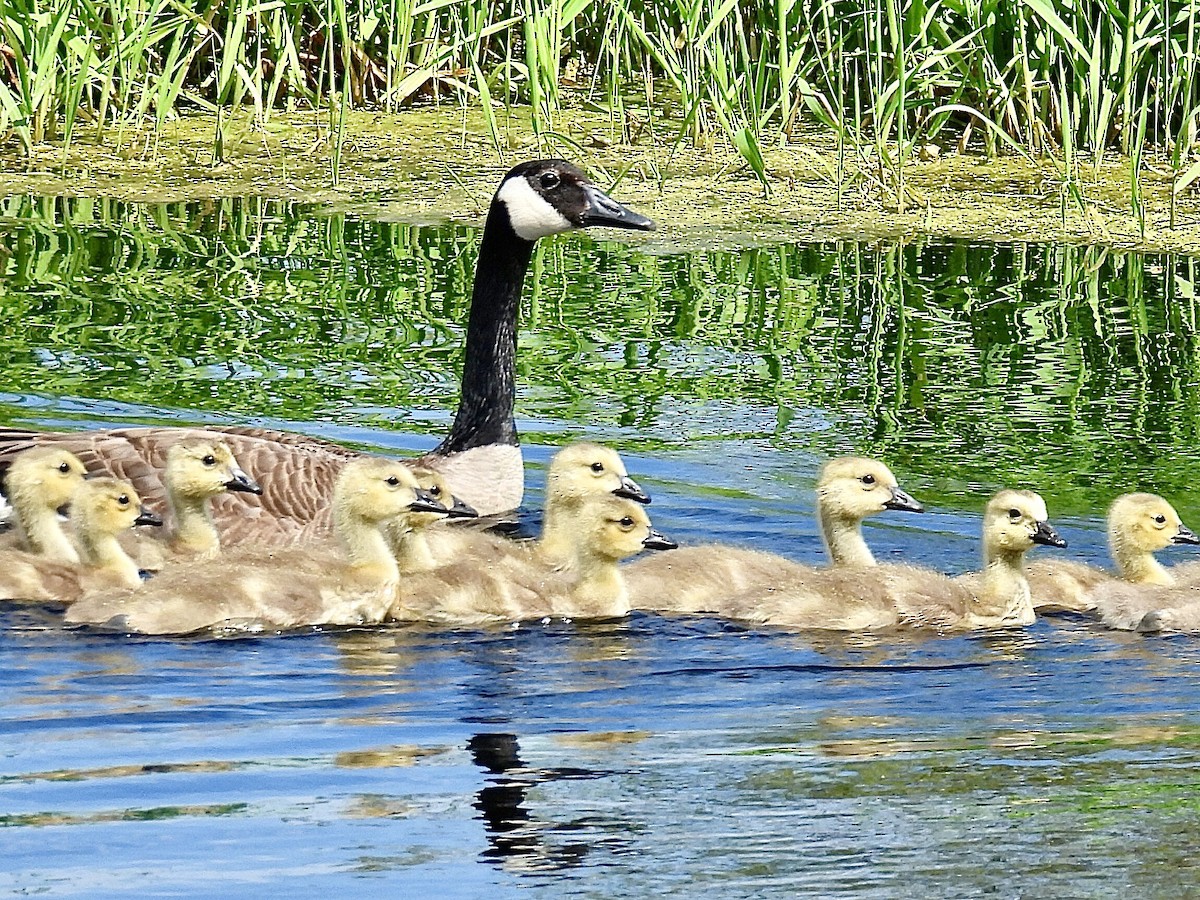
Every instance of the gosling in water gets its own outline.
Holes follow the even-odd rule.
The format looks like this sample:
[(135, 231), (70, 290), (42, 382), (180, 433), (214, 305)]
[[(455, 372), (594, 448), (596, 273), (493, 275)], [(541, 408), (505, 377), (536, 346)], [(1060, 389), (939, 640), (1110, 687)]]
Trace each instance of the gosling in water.
[(12, 600), (73, 604), (94, 592), (117, 588), (134, 588), (141, 585), (142, 579), (137, 565), (120, 546), (119, 536), (136, 525), (162, 525), (159, 518), (142, 507), (139, 497), (130, 482), (112, 478), (96, 478), (81, 482), (70, 499), (71, 525), (79, 556), (78, 563), (60, 562), (49, 557), (16, 550), (0, 551), (0, 598)]
[[(662, 612), (697, 613), (717, 611), (732, 595), (757, 588), (768, 589), (784, 578), (802, 579), (818, 570), (778, 555), (722, 544), (712, 544), (686, 548), (668, 556), (652, 557), (631, 564), (625, 573), (635, 608)], [(860, 457), (841, 457), (828, 461), (821, 470), (816, 487), (817, 513), (824, 544), (833, 567), (874, 567), (875, 561), (860, 528), (865, 518), (891, 510), (921, 512), (924, 508), (899, 486), (894, 474), (881, 461)]]
[(81, 562), (78, 551), (65, 529), (60, 509), (67, 505), (86, 476), (86, 468), (75, 455), (65, 450), (52, 448), (33, 448), (17, 455), (5, 475), (4, 484), (8, 501), (12, 508), (13, 531), (4, 537), (2, 548), (6, 550), (22, 550), (60, 563), (75, 564)]
[(1057, 559), (1043, 560), (1030, 564), (1026, 571), (1036, 609), (1040, 612), (1057, 610), (1083, 612), (1095, 609), (1101, 590), (1110, 585), (1125, 583), (1153, 588), (1174, 586), (1176, 582), (1174, 567), (1166, 568), (1153, 556), (1157, 552), (1173, 545), (1200, 544), (1200, 539), (1186, 526), (1170, 503), (1158, 495), (1146, 493), (1130, 493), (1119, 496), (1111, 505), (1107, 514), (1107, 531), (1110, 553), (1116, 568), (1116, 574), (1077, 562)]
[(92, 598), (69, 609), (66, 620), (149, 634), (185, 634), (205, 629), (272, 630), (321, 625), (351, 625), (380, 623), (393, 600), (400, 573), (381, 527), (388, 519), (412, 513), (447, 512), (420, 487), (411, 469), (396, 461), (361, 457), (346, 464), (336, 480), (333, 498), (333, 522), (342, 552), (330, 552), (317, 547), (227, 553), (211, 561), (186, 564), (164, 571), (140, 590)]
[(751, 622), (802, 629), (857, 630), (904, 626), (956, 630), (1027, 625), (1036, 620), (1029, 590), (1022, 568), (1024, 554), (1035, 545), (1067, 546), (1048, 521), (1043, 498), (1030, 491), (1004, 490), (991, 497), (985, 509), (983, 523), (984, 570), (954, 579), (927, 569), (903, 565), (815, 570), (798, 576), (779, 579), (771, 589), (756, 589), (731, 598), (719, 612), (730, 617)]
[(404, 578), (389, 617), (396, 620), (461, 625), (511, 622), (549, 616), (576, 618), (607, 618), (624, 616), (630, 611), (629, 598), (618, 562), (645, 549), (674, 549), (675, 543), (653, 529), (643, 504), (606, 493), (582, 500), (556, 524), (568, 539), (562, 548), (571, 556), (570, 565), (552, 565), (531, 554), (519, 579), (469, 561)]

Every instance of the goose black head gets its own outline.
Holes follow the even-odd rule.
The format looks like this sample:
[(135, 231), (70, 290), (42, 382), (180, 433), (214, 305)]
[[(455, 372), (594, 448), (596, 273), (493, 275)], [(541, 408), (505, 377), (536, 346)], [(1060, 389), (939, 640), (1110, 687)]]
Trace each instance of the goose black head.
[(497, 192), (494, 204), (504, 208), (513, 231), (522, 239), (531, 242), (550, 235), (582, 227), (603, 226), (649, 231), (656, 227), (652, 220), (625, 207), (608, 196), (595, 185), (575, 166), (563, 160), (537, 160), (519, 164), (507, 174)]

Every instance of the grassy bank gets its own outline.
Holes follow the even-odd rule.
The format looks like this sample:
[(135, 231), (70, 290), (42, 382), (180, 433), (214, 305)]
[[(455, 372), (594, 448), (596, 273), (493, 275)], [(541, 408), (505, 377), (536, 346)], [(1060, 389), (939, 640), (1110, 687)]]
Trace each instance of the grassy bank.
[[(65, 153), (60, 145), (38, 144), (26, 160), (11, 147), (0, 171), (0, 194), (75, 194), (157, 201), (252, 195), (339, 205), (394, 219), (481, 218), (500, 171), (513, 162), (532, 155), (553, 154), (575, 159), (620, 195), (657, 218), (664, 228), (646, 239), (679, 247), (828, 238), (903, 238), (919, 233), (989, 240), (1051, 241), (1186, 252), (1200, 248), (1200, 205), (1193, 194), (1173, 197), (1170, 170), (1151, 163), (1141, 180), (1141, 217), (1133, 215), (1128, 206), (1127, 159), (1111, 153), (1070, 183), (1052, 160), (946, 154), (905, 162), (905, 184), (912, 200), (902, 210), (882, 188), (873, 169), (842, 157), (835, 134), (816, 126), (763, 156), (773, 187), (768, 196), (734, 148), (720, 141), (707, 148), (675, 148), (661, 141), (618, 142), (605, 115), (572, 110), (561, 117), (559, 137), (536, 136), (527, 109), (516, 109), (500, 122), (503, 150), (497, 152), (480, 110), (445, 108), (392, 113), (348, 112), (345, 123), (349, 134), (340, 151), (341, 178), (331, 178), (335, 136), (313, 113), (278, 114), (264, 127), (246, 110), (238, 117), (192, 116), (167, 123), (160, 132), (127, 130), (120, 141), (80, 136)], [(219, 127), (226, 130), (224, 161), (213, 158), (212, 136)]]
[(900, 212), (923, 200), (907, 181), (908, 161), (950, 148), (1036, 157), (1050, 152), (1064, 184), (1063, 201), (1083, 205), (1079, 183), (1113, 151), (1123, 155), (1128, 183), (1125, 204), (1136, 219), (1145, 217), (1140, 195), (1150, 152), (1178, 198), (1200, 175), (1194, 156), (1200, 110), (1199, 0), (1017, 0), (872, 0), (865, 4), (833, 0), (612, 0), (506, 0), (490, 4), (477, 0), (205, 0), (191, 5), (170, 0), (10, 0), (0, 11), (0, 129), (30, 158), (45, 140), (68, 146), (85, 134), (121, 137), (125, 128), (149, 129), (151, 154), (172, 119), (192, 110), (216, 115), (210, 152), (221, 161), (241, 110), (250, 110), (261, 129), (283, 113), (311, 110), (331, 130), (331, 180), (341, 176), (344, 147), (357, 136), (347, 119), (351, 110), (393, 111), (416, 104), (440, 103), (477, 109), (494, 150), (504, 150), (506, 118), (519, 107), (539, 140), (562, 139), (567, 110), (584, 108), (604, 115), (620, 144), (651, 138), (674, 151), (726, 143), (766, 189), (776, 182), (769, 151), (788, 147), (812, 125), (821, 125), (837, 142), (837, 167), (868, 173)]

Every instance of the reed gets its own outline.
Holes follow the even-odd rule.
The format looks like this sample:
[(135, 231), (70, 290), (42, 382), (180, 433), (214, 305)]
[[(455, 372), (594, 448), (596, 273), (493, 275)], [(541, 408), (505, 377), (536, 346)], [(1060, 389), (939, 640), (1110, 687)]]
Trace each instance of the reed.
[[(1057, 153), (1068, 143), (1093, 167), (1110, 151), (1135, 161), (1167, 157), (1177, 194), (1200, 180), (1193, 152), (1200, 120), (1197, 32), (1200, 0), (754, 0), (500, 0), (292, 0), (179, 3), (175, 0), (10, 0), (0, 7), (0, 129), (29, 153), (44, 140), (69, 141), (82, 125), (125, 132), (190, 111), (250, 105), (261, 128), (277, 109), (311, 109), (327, 115), (335, 177), (347, 108), (399, 109), (415, 103), (481, 104), (498, 153), (502, 146), (498, 110), (528, 103), (535, 135), (551, 140), (563, 106), (584, 102), (607, 106), (620, 140), (638, 137), (627, 116), (626, 97), (645, 96), (660, 136), (702, 147), (721, 139), (735, 147), (755, 177), (769, 184), (765, 148), (786, 145), (808, 119), (831, 129), (877, 184), (904, 206), (903, 165), (917, 146), (930, 142), (994, 152)], [(236, 137), (223, 131), (239, 117), (225, 116), (216, 144)]]

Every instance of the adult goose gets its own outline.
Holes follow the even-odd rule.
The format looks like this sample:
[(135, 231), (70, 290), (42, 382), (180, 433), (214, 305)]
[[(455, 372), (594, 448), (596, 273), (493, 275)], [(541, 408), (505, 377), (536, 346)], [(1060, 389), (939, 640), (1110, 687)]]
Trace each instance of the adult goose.
[[(522, 288), (535, 242), (543, 237), (584, 227), (601, 226), (650, 231), (655, 223), (611, 199), (572, 164), (554, 159), (525, 162), (508, 171), (493, 198), (482, 234), (466, 336), (460, 403), (449, 434), (436, 449), (412, 463), (444, 473), (455, 496), (485, 516), (511, 511), (520, 504), (523, 492), (523, 465), (514, 418), (517, 317)], [(212, 512), (227, 545), (251, 538), (259, 544), (284, 545), (329, 531), (332, 487), (343, 464), (364, 454), (321, 439), (258, 427), (217, 428), (230, 450), (263, 489), (263, 495), (218, 496), (212, 503)], [(207, 429), (152, 427), (69, 433), (42, 433), (24, 429), (0, 428), (0, 470), (20, 451), (43, 444), (71, 450), (94, 472), (105, 472), (130, 480), (148, 504), (166, 504), (162, 473), (168, 449), (178, 441), (213, 436)]]

